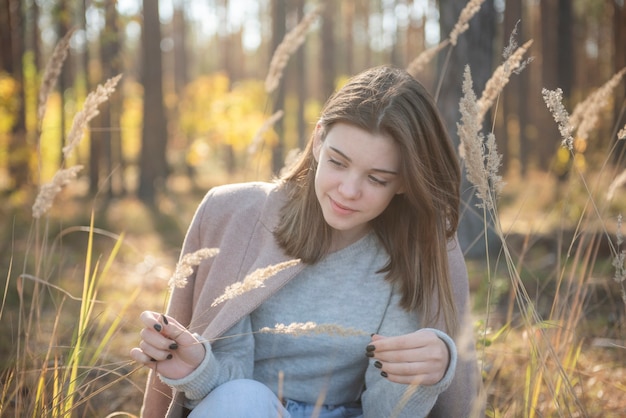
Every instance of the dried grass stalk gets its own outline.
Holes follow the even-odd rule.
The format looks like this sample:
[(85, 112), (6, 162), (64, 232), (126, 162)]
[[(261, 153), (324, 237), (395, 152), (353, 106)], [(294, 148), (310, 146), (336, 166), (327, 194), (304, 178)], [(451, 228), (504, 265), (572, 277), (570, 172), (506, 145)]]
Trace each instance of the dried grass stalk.
[(68, 135), (67, 144), (63, 149), (64, 158), (67, 158), (78, 144), (82, 138), (84, 130), (92, 119), (99, 114), (98, 106), (108, 100), (109, 96), (115, 91), (115, 87), (123, 75), (120, 74), (106, 81), (104, 85), (98, 85), (95, 91), (89, 93), (85, 101), (82, 109), (75, 115), (72, 126)]
[(466, 66), (464, 71), (463, 96), (460, 101), (461, 123), (457, 124), (458, 134), (461, 142), (460, 147), (460, 155), (464, 159), (467, 173), (467, 178), (476, 188), (476, 196), (483, 202), (477, 205), (489, 209), (494, 209), (494, 197), (499, 194), (503, 186), (502, 178), (498, 173), (501, 163), (501, 156), (497, 153), (495, 136), (490, 133), (486, 141), (481, 132), (481, 124), (478, 117), (478, 108), (469, 66)]
[(595, 127), (598, 121), (600, 113), (608, 103), (613, 91), (621, 81), (621, 79), (626, 73), (626, 66), (602, 86), (597, 89), (584, 100), (576, 105), (569, 120), (572, 127), (576, 129), (576, 139), (587, 140), (589, 136), (589, 132)]
[(314, 322), (309, 322), (303, 323), (295, 322), (288, 325), (277, 323), (274, 328), (266, 327), (262, 328), (257, 332), (262, 333), (280, 334), (296, 336), (315, 335), (325, 334), (330, 335), (347, 337), (348, 336), (364, 336), (369, 334), (364, 331), (333, 324), (317, 324)]
[(175, 288), (184, 288), (187, 284), (188, 278), (193, 272), (194, 267), (198, 266), (204, 259), (215, 257), (219, 252), (219, 248), (203, 248), (192, 253), (185, 254), (177, 264), (174, 273), (169, 281), (169, 286), (172, 291)]
[(438, 44), (423, 51), (412, 61), (411, 61), (407, 67), (407, 72), (415, 78), (433, 58), (435, 55), (451, 42), (447, 39)]
[(82, 164), (65, 169), (61, 169), (57, 171), (50, 182), (42, 185), (34, 203), (32, 208), (33, 212), (33, 217), (38, 219), (48, 211), (52, 205), (55, 197), (62, 189), (62, 188), (75, 179), (78, 173), (83, 168)]
[(283, 117), (284, 111), (281, 110), (277, 111), (266, 120), (257, 132), (254, 137), (248, 149), (248, 153), (251, 155), (255, 153), (259, 147), (263, 140), (263, 135), (279, 120)]
[(478, 110), (478, 120), (481, 125), (486, 114), (509, 81), (512, 73), (520, 73), (532, 59), (522, 60), (524, 55), (533, 42), (532, 40), (528, 40), (525, 44), (518, 48), (506, 58), (505, 62), (496, 69), (487, 83), (481, 97), (477, 102)]
[(612, 261), (612, 264), (615, 269), (614, 279), (617, 283), (621, 285), (621, 289), (622, 299), (626, 305), (626, 288), (623, 286), (626, 281), (626, 268), (625, 264), (626, 258), (626, 250), (620, 248), (623, 243), (622, 223), (623, 219), (621, 214), (619, 214), (617, 220), (617, 230), (616, 234), (617, 242), (617, 250), (615, 255)]
[(68, 54), (70, 44), (70, 40), (75, 30), (73, 29), (66, 33), (66, 34), (56, 45), (52, 55), (47, 64), (43, 74), (42, 81), (39, 91), (38, 98), (37, 119), (40, 129), (45, 114), (48, 98), (55, 86), (61, 73), (63, 65)]
[(561, 145), (571, 151), (573, 151), (573, 145), (574, 141), (572, 135), (573, 128), (571, 124), (569, 115), (562, 102), (562, 90), (558, 88), (552, 91), (544, 88), (542, 91), (543, 99), (557, 124), (562, 140)]
[(306, 15), (303, 18), (290, 32), (286, 34), (274, 53), (270, 63), (268, 74), (265, 81), (265, 88), (267, 93), (274, 91), (278, 86), (284, 70), (291, 55), (301, 46), (305, 39), (308, 30), (320, 14), (323, 7), (320, 3), (316, 8)]
[(461, 12), (458, 19), (449, 36), (450, 43), (454, 46), (456, 46), (459, 36), (469, 28), (469, 22), (475, 14), (479, 11), (482, 4), (485, 0), (470, 0)]
[(247, 292), (264, 286), (265, 281), (281, 271), (300, 263), (300, 259), (294, 259), (263, 268), (259, 268), (246, 276), (243, 281), (237, 282), (227, 287), (222, 295), (215, 299), (210, 306), (214, 307), (228, 300), (233, 299)]

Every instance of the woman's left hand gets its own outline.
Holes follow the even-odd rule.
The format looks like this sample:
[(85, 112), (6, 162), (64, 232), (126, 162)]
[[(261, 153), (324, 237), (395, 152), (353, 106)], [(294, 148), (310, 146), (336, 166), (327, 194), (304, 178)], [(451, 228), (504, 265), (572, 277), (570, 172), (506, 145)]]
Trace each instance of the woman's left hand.
[(393, 382), (405, 384), (432, 385), (438, 383), (446, 373), (450, 360), (450, 354), (446, 343), (431, 330), (419, 330), (413, 333), (392, 337), (386, 337), (376, 334), (372, 336), (372, 342), (367, 346), (366, 351), (369, 357), (373, 357), (377, 361), (373, 364), (381, 370), (381, 374), (389, 380)]

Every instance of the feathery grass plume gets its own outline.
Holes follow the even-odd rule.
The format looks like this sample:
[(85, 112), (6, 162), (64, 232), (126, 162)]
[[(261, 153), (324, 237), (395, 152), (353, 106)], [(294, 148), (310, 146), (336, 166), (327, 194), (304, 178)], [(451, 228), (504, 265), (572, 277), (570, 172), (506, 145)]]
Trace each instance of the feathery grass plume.
[(255, 153), (259, 147), (263, 140), (263, 135), (279, 120), (283, 117), (285, 111), (278, 110), (266, 120), (256, 133), (248, 149), (248, 153), (251, 155)]
[(262, 328), (257, 332), (262, 333), (281, 334), (297, 336), (316, 335), (324, 334), (347, 337), (348, 336), (358, 336), (371, 335), (364, 331), (333, 324), (317, 324), (311, 321), (304, 323), (294, 322), (288, 325), (277, 323), (274, 328), (266, 327)]
[(445, 39), (445, 40), (436, 45), (429, 48), (423, 51), (413, 60), (409, 64), (406, 69), (408, 73), (415, 78), (432, 59), (435, 55), (450, 43), (449, 39)]
[(170, 279), (168, 284), (171, 291), (175, 288), (184, 288), (187, 284), (187, 279), (193, 272), (194, 267), (199, 265), (204, 260), (208, 258), (215, 257), (219, 252), (219, 248), (203, 248), (192, 253), (185, 254), (177, 264), (174, 273)]
[(50, 208), (57, 194), (61, 191), (63, 187), (76, 178), (77, 174), (83, 167), (81, 164), (76, 166), (73, 166), (66, 169), (61, 169), (57, 171), (50, 182), (42, 185), (34, 203), (32, 208), (33, 212), (33, 217), (38, 219), (46, 213)]
[(604, 109), (610, 98), (612, 92), (617, 86), (621, 82), (621, 78), (626, 74), (626, 67), (617, 73), (603, 85), (597, 89), (584, 100), (576, 105), (570, 117), (570, 123), (572, 127), (576, 129), (576, 139), (587, 140), (590, 132), (596, 125), (598, 121), (600, 112)]
[(228, 300), (233, 299), (247, 292), (264, 286), (265, 281), (281, 271), (300, 263), (300, 258), (291, 260), (268, 266), (269, 267), (260, 268), (247, 275), (243, 281), (237, 282), (227, 287), (222, 295), (214, 300), (211, 305), (213, 307)]
[[(530, 40), (525, 43), (506, 58), (505, 62), (496, 69), (486, 84), (485, 88), (480, 98), (477, 103), (478, 109), (478, 120), (481, 125), (485, 115), (508, 82), (512, 73), (518, 74), (532, 61), (532, 57), (522, 61), (523, 56), (534, 41)], [(511, 42), (516, 43), (512, 35)], [(505, 56), (508, 52), (506, 47), (505, 50)]]
[(109, 97), (113, 92), (122, 75), (121, 74), (107, 80), (104, 85), (98, 85), (95, 91), (90, 92), (84, 102), (83, 108), (74, 116), (72, 126), (68, 135), (67, 144), (63, 149), (63, 154), (66, 159), (78, 144), (82, 138), (84, 130), (92, 119), (99, 114), (98, 106), (107, 101)]
[(573, 145), (574, 141), (572, 135), (572, 131), (573, 129), (569, 119), (569, 115), (562, 102), (562, 91), (559, 87), (555, 90), (550, 90), (543, 88), (542, 93), (543, 99), (557, 124), (562, 139), (561, 146), (573, 152)]
[(284, 70), (291, 55), (301, 46), (305, 39), (308, 30), (320, 14), (323, 8), (320, 3), (316, 8), (303, 17), (303, 19), (288, 33), (287, 33), (282, 41), (275, 50), (270, 63), (268, 74), (265, 80), (265, 88), (267, 93), (274, 91), (278, 86)]
[(509, 41), (508, 45), (504, 48), (502, 56), (503, 57), (505, 61), (509, 58), (518, 47), (518, 43), (516, 38), (518, 33), (518, 26), (520, 22), (520, 20), (518, 20), (514, 26), (514, 27), (509, 37)]
[(70, 40), (76, 29), (72, 29), (65, 34), (65, 35), (57, 44), (50, 59), (49, 59), (44, 71), (41, 84), (38, 95), (37, 119), (39, 128), (40, 128), (45, 114), (47, 101), (50, 94), (54, 88), (57, 82), (62, 69), (63, 64), (68, 55)]
[(498, 174), (502, 164), (502, 156), (497, 152), (496, 137), (492, 132), (487, 135), (485, 160), (486, 166), (486, 172), (488, 176), (491, 187), (496, 197), (500, 194), (504, 186), (503, 178)]
[(449, 36), (450, 43), (455, 47), (459, 36), (469, 28), (469, 22), (475, 14), (479, 11), (482, 4), (485, 0), (470, 0), (461, 12), (457, 21)]
[(607, 195), (606, 199), (610, 202), (613, 198), (616, 190), (622, 186), (626, 183), (626, 169), (625, 169), (612, 181), (608, 188)]
[(626, 139), (626, 125), (618, 132), (617, 136), (618, 140), (622, 140)]
[(460, 101), (461, 123), (457, 124), (458, 134), (461, 141), (460, 148), (460, 155), (464, 159), (467, 173), (467, 178), (476, 188), (476, 195), (483, 203), (477, 205), (491, 210), (495, 207), (492, 197), (492, 189), (495, 196), (500, 192), (503, 186), (502, 180), (498, 173), (501, 162), (501, 157), (497, 152), (494, 135), (490, 133), (486, 140), (480, 131), (481, 127), (478, 118), (478, 108), (469, 66), (466, 66), (464, 71), (463, 96)]

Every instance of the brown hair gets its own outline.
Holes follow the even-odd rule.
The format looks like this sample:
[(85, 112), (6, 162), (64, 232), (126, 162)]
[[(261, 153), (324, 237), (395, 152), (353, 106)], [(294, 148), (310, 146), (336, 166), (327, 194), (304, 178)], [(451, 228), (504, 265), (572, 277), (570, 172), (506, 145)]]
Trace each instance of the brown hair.
[[(400, 173), (405, 193), (395, 196), (385, 210), (370, 224), (390, 257), (389, 262), (382, 270), (390, 282), (399, 285), (402, 292), (401, 306), (408, 310), (417, 310), (424, 325), (433, 324), (443, 313), (448, 333), (454, 335), (457, 327), (456, 314), (448, 270), (447, 245), (456, 232), (459, 217), (460, 169), (456, 154), (434, 102), (424, 87), (404, 70), (388, 67), (375, 67), (351, 78), (346, 85), (329, 98), (322, 111), (319, 123), (324, 137), (336, 122), (347, 123), (373, 133), (386, 135), (394, 139), (399, 146), (401, 158)], [(314, 263), (324, 256), (330, 246), (332, 229), (326, 224), (315, 193), (314, 181), (317, 164), (313, 154), (313, 135), (300, 157), (281, 177), (288, 192), (288, 201), (282, 209), (279, 224), (274, 233), (279, 244), (290, 256), (297, 257), (308, 263)]]

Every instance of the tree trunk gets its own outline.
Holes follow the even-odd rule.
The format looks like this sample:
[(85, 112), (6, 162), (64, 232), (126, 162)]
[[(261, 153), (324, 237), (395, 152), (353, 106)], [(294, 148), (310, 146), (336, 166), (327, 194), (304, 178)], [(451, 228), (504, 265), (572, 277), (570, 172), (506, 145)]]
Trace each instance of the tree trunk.
[[(125, 164), (123, 160), (120, 131), (120, 124), (122, 100), (122, 94), (114, 94), (106, 102), (102, 103), (98, 123), (93, 125), (98, 128), (94, 134), (100, 142), (100, 155), (92, 155), (92, 161), (96, 164), (95, 171), (109, 178), (109, 182), (101, 186), (108, 197), (118, 196), (124, 194), (124, 184), (123, 177), (125, 169)], [(116, 76), (122, 72), (120, 52), (121, 48), (120, 35), (117, 19), (116, 0), (104, 3), (105, 11), (105, 27), (101, 35), (100, 51), (102, 68), (102, 82)], [(92, 183), (91, 187), (98, 185)], [(120, 85), (119, 91), (123, 90)], [(91, 192), (96, 191), (93, 187)]]
[(185, 11), (183, 6), (179, 4), (174, 10), (172, 26), (173, 24), (174, 57), (174, 84), (177, 97), (181, 98), (188, 81), (188, 60), (187, 47), (186, 24)]
[[(68, 55), (63, 65), (61, 73), (58, 79), (58, 86), (60, 98), (60, 120), (59, 139), (60, 149), (58, 164), (62, 166), (64, 159), (63, 154), (61, 150), (65, 145), (66, 140), (67, 122), (65, 111), (66, 99), (66, 91), (71, 86), (72, 78), (70, 62), (71, 56), (68, 50)], [(55, 6), (54, 16), (56, 23), (56, 28), (58, 39), (60, 39), (68, 33), (70, 29), (70, 25), (69, 18), (71, 14), (67, 0), (62, 0)]]
[[(457, 45), (453, 48), (448, 62), (440, 62), (439, 74), (444, 77), (441, 81), (441, 89), (438, 96), (438, 106), (446, 123), (449, 134), (457, 147), (459, 143), (457, 124), (460, 120), (459, 102), (462, 95), (462, 84), (464, 68), (469, 64), (472, 74), (474, 90), (479, 97), (492, 73), (493, 53), (493, 42), (495, 35), (495, 22), (496, 16), (493, 2), (487, 0), (469, 23), (469, 29), (459, 37)], [(461, 214), (458, 235), (461, 246), (468, 257), (484, 257), (486, 253), (485, 230), (488, 234), (489, 250), (498, 251), (496, 237), (489, 232), (489, 226), (484, 224), (482, 213), (478, 213), (476, 205), (478, 202), (472, 185), (468, 181), (463, 170)], [(447, 38), (466, 3), (466, 0), (440, 0), (441, 39)], [(489, 126), (485, 125), (483, 132), (488, 132)]]
[(138, 196), (143, 202), (150, 204), (155, 203), (156, 193), (159, 188), (163, 187), (167, 176), (166, 148), (167, 142), (167, 126), (163, 98), (161, 51), (160, 47), (161, 37), (158, 2), (151, 0), (143, 0), (143, 11), (142, 52), (143, 60), (142, 64), (143, 106), (143, 124), (140, 163), (140, 174)]
[[(24, 54), (24, 17), (20, 0), (2, 0), (2, 6), (0, 10), (0, 14), (8, 25), (4, 26), (2, 32), (7, 34), (2, 36), (2, 45), (3, 49), (2, 56), (4, 69), (11, 74), (17, 85), (17, 96), (18, 108), (11, 129), (8, 151), (9, 159), (8, 163), (9, 173), (12, 183), (11, 187), (13, 191), (17, 191), (29, 183), (30, 178), (29, 163), (32, 156), (32, 151), (29, 147), (27, 142), (26, 127), (25, 96), (22, 58)], [(4, 49), (6, 44), (8, 51)]]
[[(286, 0), (272, 0), (272, 45), (271, 54), (272, 56), (283, 39), (286, 33)], [(274, 128), (277, 134), (278, 140), (272, 151), (272, 172), (277, 175), (284, 164), (284, 126), (283, 117), (275, 123)], [(283, 110), (285, 102), (285, 79), (283, 78), (279, 84), (275, 92), (276, 96), (273, 107), (274, 111)]]
[[(296, 68), (297, 70), (296, 85), (298, 101), (297, 118), (297, 130), (298, 140), (297, 144), (299, 149), (303, 150), (307, 141), (307, 129), (305, 117), (305, 113), (307, 94), (307, 86), (306, 53), (305, 44), (296, 52)], [(297, 19), (299, 23), (304, 18), (304, 0), (297, 0)]]
[[(528, 123), (526, 94), (523, 93), (528, 90), (528, 69), (517, 75), (512, 75), (508, 84), (502, 94), (503, 111), (501, 112), (502, 120), (498, 121), (500, 128), (497, 132), (498, 148), (502, 156), (502, 172), (507, 173), (512, 169), (511, 164), (514, 160), (519, 161), (516, 167), (519, 175), (524, 175), (527, 164), (528, 143), (525, 134), (525, 129)], [(526, 41), (524, 26), (525, 21), (522, 10), (522, 0), (510, 0), (506, 6), (504, 18), (504, 29), (505, 43), (514, 30), (516, 30), (515, 40), (521, 45)]]
[(321, 65), (322, 87), (321, 92), (324, 97), (320, 99), (324, 101), (334, 92), (335, 86), (336, 71), (335, 58), (335, 36), (334, 31), (336, 8), (337, 3), (333, 1), (326, 2), (322, 16), (321, 39)]
[(354, 29), (355, 11), (356, 5), (352, 2), (346, 2), (341, 4), (345, 9), (345, 42), (344, 40), (345, 48), (345, 70), (347, 75), (351, 76), (355, 74), (354, 65), (354, 50), (355, 46), (354, 39)]
[(0, 70), (4, 71), (10, 74), (13, 74), (13, 60), (12, 53), (13, 49), (11, 27), (12, 29), (11, 16), (12, 16), (11, 9), (11, 0), (0, 0)]
[(572, 0), (559, 0), (558, 5), (558, 18), (559, 18), (557, 31), (558, 33), (557, 56), (558, 60), (558, 76), (560, 87), (563, 91), (565, 97), (570, 97), (572, 92), (576, 62), (574, 58), (574, 34), (573, 29), (575, 26), (572, 7)]
[[(559, 76), (559, 29), (558, 3), (553, 1), (545, 1), (540, 3), (540, 23), (541, 69), (541, 87), (551, 90), (562, 88)], [(543, 170), (548, 170), (554, 154), (560, 140), (560, 135), (557, 127), (550, 113), (540, 99), (540, 91), (534, 94), (538, 112), (535, 117), (538, 122), (538, 131), (542, 133), (540, 138), (536, 138), (535, 147), (539, 167)], [(570, 108), (568, 102), (569, 97), (565, 94), (563, 100), (566, 107)], [(556, 173), (560, 178), (564, 179), (567, 173)]]
[[(615, 74), (626, 67), (626, 54), (623, 53), (626, 51), (626, 5), (623, 1), (621, 5), (616, 0), (613, 3), (614, 12), (613, 10), (614, 50), (614, 58), (615, 56), (614, 69)], [(618, 130), (626, 127), (626, 82), (621, 82), (621, 91), (617, 89), (615, 95), (615, 102), (614, 125)], [(622, 140), (618, 141), (615, 136), (612, 140), (617, 141), (616, 146), (615, 156), (616, 163), (624, 165), (624, 154), (626, 151), (625, 141)]]
[[(108, 101), (110, 112), (109, 118), (110, 146), (109, 172), (111, 176), (111, 192), (117, 196), (125, 194), (124, 175), (126, 170), (122, 147), (121, 128), (121, 118), (123, 102), (123, 80), (121, 80), (119, 90), (121, 94), (115, 94), (110, 97)], [(116, 76), (123, 72), (122, 58), (120, 54), (122, 37), (118, 23), (117, 7), (116, 9), (117, 0), (107, 2), (107, 25), (110, 29), (111, 39), (107, 53), (111, 58), (109, 69), (106, 79)]]

